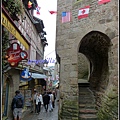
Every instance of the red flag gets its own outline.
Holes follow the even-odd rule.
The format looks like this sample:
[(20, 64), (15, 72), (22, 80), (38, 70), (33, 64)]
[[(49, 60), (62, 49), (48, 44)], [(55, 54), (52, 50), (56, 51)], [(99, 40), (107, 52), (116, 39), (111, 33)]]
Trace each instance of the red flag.
[(51, 15), (52, 14), (57, 13), (57, 11), (49, 11)]
[(32, 6), (32, 2), (28, 1), (28, 8), (31, 8)]
[(86, 7), (79, 9), (78, 15), (78, 19), (79, 19), (83, 18), (88, 17), (89, 11), (90, 6), (86, 6)]
[(98, 4), (104, 4), (108, 2), (110, 2), (110, 0), (98, 0)]

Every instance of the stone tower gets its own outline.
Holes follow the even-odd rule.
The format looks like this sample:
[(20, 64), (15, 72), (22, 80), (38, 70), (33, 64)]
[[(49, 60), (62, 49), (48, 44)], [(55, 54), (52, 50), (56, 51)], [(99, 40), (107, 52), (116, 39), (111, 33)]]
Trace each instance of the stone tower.
[[(118, 30), (118, 0), (111, 0), (110, 2), (103, 4), (98, 4), (98, 0), (58, 0), (57, 5), (57, 12), (58, 10), (57, 17), (56, 48), (56, 52), (57, 58), (60, 64), (60, 97), (59, 116), (59, 120), (68, 120), (66, 119), (77, 120), (78, 118), (78, 99), (79, 95), (78, 93), (79, 89), (78, 84), (79, 79), (87, 79), (90, 84), (90, 87), (94, 94), (96, 98), (96, 104), (98, 109), (104, 109), (104, 104), (107, 103), (106, 96), (111, 100), (112, 100), (108, 92), (112, 91), (111, 93), (115, 94), (114, 99), (118, 94), (118, 35), (119, 37)], [(78, 19), (78, 12), (80, 8), (84, 8), (86, 6), (90, 6), (88, 17), (80, 19)], [(71, 12), (71, 22), (61, 23), (61, 12)]]

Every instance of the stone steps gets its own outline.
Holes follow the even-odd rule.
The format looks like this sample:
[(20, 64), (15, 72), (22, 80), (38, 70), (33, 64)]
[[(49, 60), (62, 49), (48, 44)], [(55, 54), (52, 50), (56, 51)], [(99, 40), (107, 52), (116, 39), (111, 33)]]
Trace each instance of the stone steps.
[(79, 120), (97, 120), (97, 116), (96, 113), (97, 115), (97, 110), (95, 109), (96, 107), (95, 102), (95, 98), (92, 92), (89, 88), (88, 86), (79, 86)]
[(81, 113), (79, 114), (96, 114), (98, 112), (94, 109), (87, 109), (82, 108), (82, 110), (81, 108), (79, 112)]
[(79, 107), (82, 108), (95, 108), (97, 106), (94, 104), (79, 104)]
[(93, 114), (81, 114), (80, 116), (80, 120), (97, 120), (97, 116)]

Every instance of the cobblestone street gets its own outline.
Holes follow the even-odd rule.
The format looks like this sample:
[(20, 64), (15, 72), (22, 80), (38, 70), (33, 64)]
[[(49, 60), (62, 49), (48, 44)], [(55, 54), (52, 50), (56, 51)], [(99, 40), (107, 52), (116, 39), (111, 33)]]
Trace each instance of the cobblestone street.
[(24, 116), (23, 120), (58, 120), (58, 104), (56, 101), (55, 108), (54, 107), (53, 112), (48, 112), (50, 111), (46, 112), (43, 106), (41, 108), (41, 112), (39, 114), (33, 113), (29, 113), (28, 115)]

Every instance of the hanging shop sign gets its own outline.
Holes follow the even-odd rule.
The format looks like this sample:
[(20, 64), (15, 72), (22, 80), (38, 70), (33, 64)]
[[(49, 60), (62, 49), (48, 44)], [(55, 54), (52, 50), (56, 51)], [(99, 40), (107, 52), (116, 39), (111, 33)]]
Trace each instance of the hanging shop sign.
[(16, 42), (12, 43), (11, 45), (7, 50), (7, 55), (6, 56), (7, 60), (9, 63), (11, 67), (15, 67), (18, 66), (18, 63), (23, 60), (27, 58), (28, 56), (27, 52), (22, 50), (20, 47), (20, 45)]
[(25, 82), (28, 81), (32, 80), (31, 74), (29, 72), (29, 68), (23, 68), (25, 69), (21, 72), (20, 76), (20, 80), (25, 81)]
[(27, 43), (23, 38), (18, 31), (12, 24), (9, 20), (4, 14), (3, 12), (2, 15), (2, 24), (5, 28), (6, 26), (6, 28), (11, 34), (15, 36), (15, 38), (21, 42), (27, 50), (29, 49), (29, 45)]

